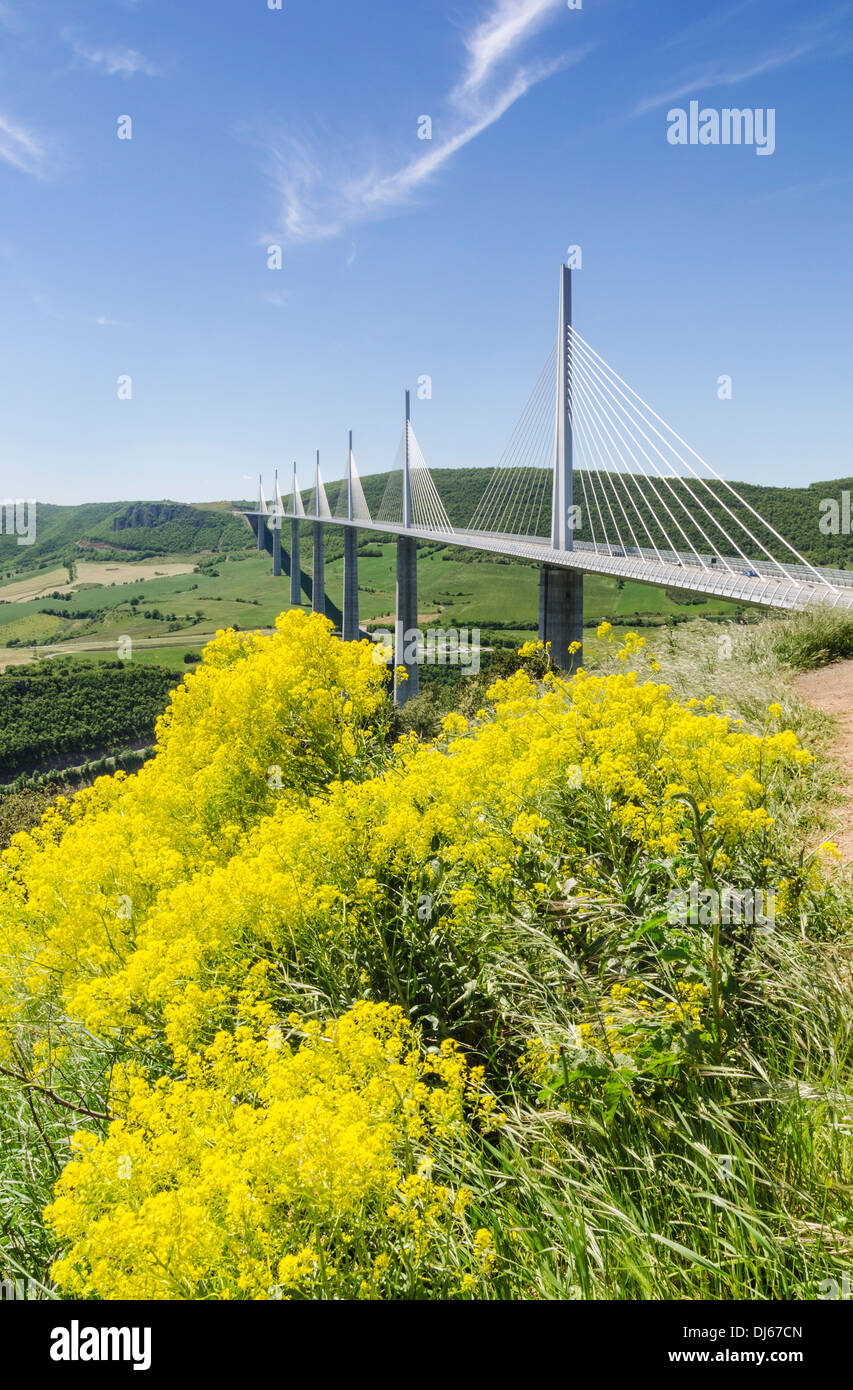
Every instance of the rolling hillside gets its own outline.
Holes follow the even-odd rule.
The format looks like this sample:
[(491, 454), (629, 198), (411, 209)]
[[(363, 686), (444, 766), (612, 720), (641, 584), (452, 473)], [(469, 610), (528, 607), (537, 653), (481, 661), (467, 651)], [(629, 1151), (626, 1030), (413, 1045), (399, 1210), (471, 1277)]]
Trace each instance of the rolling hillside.
[(5, 577), (57, 564), (66, 565), (94, 550), (101, 558), (142, 558), (176, 554), (195, 554), (210, 550), (250, 550), (252, 538), (242, 518), (233, 514), (233, 503), (193, 507), (185, 503), (135, 501), (62, 506), (38, 503), (36, 539), (33, 545), (19, 545), (17, 537), (8, 533), (8, 526), (0, 537), (0, 573)]
[[(93, 550), (104, 558), (143, 558), (159, 556), (251, 551), (255, 541), (235, 509), (250, 505), (243, 501), (192, 505), (165, 500), (85, 504), (72, 507), (39, 504), (36, 544), (19, 547), (15, 535), (0, 534), (0, 575), (6, 578), (52, 564), (67, 564)], [(791, 488), (739, 483), (732, 484), (748, 504), (812, 563), (839, 568), (853, 567), (853, 539), (850, 534), (824, 535), (820, 529), (826, 498), (842, 503), (843, 494), (853, 492), (853, 477)], [(616, 540), (611, 511), (626, 537), (625, 514), (629, 515), (641, 545), (667, 543), (652, 519), (631, 479), (620, 490), (606, 474), (603, 490), (596, 479), (601, 505), (600, 513), (592, 501), (592, 480), (580, 471), (576, 476), (575, 501), (583, 508), (587, 490), (596, 536)], [(774, 548), (770, 533), (718, 483), (707, 488), (671, 480), (672, 493), (682, 496), (695, 522), (683, 522), (685, 534), (698, 549), (708, 549), (702, 532), (719, 544), (722, 536), (712, 517), (731, 532), (733, 523), (725, 508), (750, 527), (758, 541)], [(433, 476), (453, 526), (466, 527), (492, 476), (491, 469), (433, 469)], [(389, 477), (387, 471), (361, 479), (371, 514), (377, 514)], [(547, 531), (547, 522), (536, 518), (538, 500), (516, 521), (533, 533)], [(334, 560), (342, 551), (341, 534), (333, 530), (327, 534), (327, 557)], [(761, 546), (743, 538), (742, 549), (748, 556), (761, 556)], [(589, 517), (584, 514), (578, 540), (592, 540)], [(334, 481), (327, 486), (330, 505), (335, 508), (340, 483)], [(311, 503), (311, 489), (301, 493), (306, 509)], [(707, 512), (693, 500), (698, 496)], [(601, 495), (606, 492), (610, 508)]]

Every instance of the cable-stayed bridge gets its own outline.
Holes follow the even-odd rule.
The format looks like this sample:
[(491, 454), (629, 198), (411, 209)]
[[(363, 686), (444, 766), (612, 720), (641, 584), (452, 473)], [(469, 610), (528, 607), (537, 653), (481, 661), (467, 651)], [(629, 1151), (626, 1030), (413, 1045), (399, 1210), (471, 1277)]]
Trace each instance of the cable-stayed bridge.
[[(290, 573), (290, 603), (299, 604), (307, 588), (314, 611), (326, 612), (324, 530), (328, 524), (344, 528), (344, 577), (341, 625), (344, 640), (358, 639), (357, 531), (364, 530), (397, 538), (395, 666), (405, 667), (408, 679), (394, 690), (399, 703), (418, 691), (417, 669), (407, 635), (417, 630), (417, 541), (439, 542), (534, 562), (540, 566), (539, 633), (559, 665), (569, 666), (569, 644), (582, 641), (583, 573), (602, 574), (778, 610), (826, 607), (853, 610), (853, 573), (814, 567), (622, 379), (572, 325), (572, 270), (561, 267), (558, 337), (502, 456), (464, 526), (453, 526), (414, 433), (407, 391), (403, 433), (382, 500), (372, 516), (355, 461), (350, 433), (346, 475), (331, 507), (317, 457), (311, 499), (305, 508), (294, 471), (291, 493), (283, 499), (276, 474), (274, 496), (268, 504), (261, 481), (256, 509), (245, 513), (262, 549), (272, 549), (274, 573)], [(303, 586), (300, 562), (300, 524), (313, 525), (313, 559), (311, 580)], [(282, 528), (290, 520), (290, 553), (282, 547)]]

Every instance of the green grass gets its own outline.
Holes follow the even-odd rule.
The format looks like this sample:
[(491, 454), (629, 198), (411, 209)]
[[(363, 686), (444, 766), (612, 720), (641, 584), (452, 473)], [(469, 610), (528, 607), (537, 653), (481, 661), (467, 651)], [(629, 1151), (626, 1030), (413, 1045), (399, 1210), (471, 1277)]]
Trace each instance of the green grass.
[(778, 625), (774, 638), (774, 650), (780, 659), (793, 669), (800, 671), (815, 669), (833, 662), (853, 657), (853, 620), (848, 616), (830, 611), (813, 613), (806, 622), (796, 616)]
[[(853, 1149), (849, 1121), (853, 1099), (853, 909), (849, 880), (838, 879), (804, 911), (801, 931), (761, 936), (733, 967), (726, 990), (732, 1042), (723, 1066), (706, 1063), (665, 1086), (630, 1070), (602, 1094), (585, 1076), (556, 1065), (543, 1092), (515, 1084), (500, 1140), (486, 1142), (463, 1176), (477, 1195), (474, 1219), (493, 1232), (507, 1269), (496, 1296), (509, 1299), (810, 1300), (825, 1297), (825, 1279), (840, 1283), (853, 1264)], [(763, 733), (769, 703), (782, 703), (783, 723), (819, 755), (810, 773), (776, 789), (773, 815), (793, 865), (832, 823), (836, 795), (833, 769), (818, 752), (830, 722), (799, 700), (780, 650), (811, 651), (826, 637), (820, 616), (727, 629), (701, 622), (649, 637), (664, 665), (662, 676), (683, 699), (714, 693), (720, 710), (742, 717), (747, 728)], [(655, 915), (614, 885), (613, 901), (556, 940), (546, 922), (479, 919), (478, 969), (502, 1000), (504, 1026), (513, 1037), (566, 1038), (577, 1017), (577, 992), (634, 972), (640, 959), (652, 962), (663, 943), (646, 924)], [(470, 715), (481, 695), (463, 682), (462, 709)], [(616, 670), (611, 649), (598, 643), (599, 665)], [(415, 726), (414, 702), (404, 710), (404, 722)], [(686, 950), (702, 952), (699, 939)]]
[[(13, 637), (24, 643), (69, 640), (116, 642), (123, 635), (136, 639), (186, 633), (189, 645), (197, 645), (220, 627), (268, 628), (289, 605), (289, 578), (272, 576), (270, 556), (252, 552), (215, 560), (216, 574), (207, 573), (205, 566), (191, 574), (121, 584), (86, 585), (67, 602), (49, 599), (0, 605), (0, 646)], [(443, 552), (422, 546), (419, 558), (419, 606), (425, 625), (506, 629), (521, 642), (535, 632), (538, 621), (538, 569), (531, 565), (506, 564), (486, 558), (458, 559), (459, 552)], [(587, 621), (646, 619), (662, 621), (670, 616), (691, 617), (737, 612), (732, 606), (713, 599), (703, 606), (675, 604), (663, 590), (626, 581), (621, 589), (615, 580), (599, 576), (585, 577), (585, 614)], [(393, 614), (395, 599), (395, 543), (373, 546), (381, 553), (359, 557), (360, 617), (366, 625)], [(332, 603), (341, 604), (343, 563), (340, 555), (327, 562), (327, 591)], [(300, 560), (304, 573), (311, 574), (311, 537), (305, 527)], [(143, 617), (144, 611), (158, 610), (160, 617)], [(166, 554), (164, 561), (188, 557)], [(197, 562), (211, 557), (193, 556)]]
[[(192, 667), (201, 656), (201, 644), (194, 646), (189, 637), (185, 644), (182, 640), (180, 645), (165, 647), (146, 647), (137, 649), (130, 659), (134, 665), (143, 664), (151, 664), (164, 667), (179, 677)], [(70, 653), (62, 659), (74, 665), (84, 665), (92, 662), (109, 663), (116, 661), (115, 650)], [(194, 662), (188, 663), (184, 659), (186, 653), (192, 653)]]
[(25, 643), (45, 643), (55, 640), (62, 632), (64, 627), (62, 620), (43, 613), (36, 607), (28, 605), (8, 605), (18, 610), (14, 617), (7, 617), (6, 610), (0, 610), (0, 648), (15, 639), (16, 644)]

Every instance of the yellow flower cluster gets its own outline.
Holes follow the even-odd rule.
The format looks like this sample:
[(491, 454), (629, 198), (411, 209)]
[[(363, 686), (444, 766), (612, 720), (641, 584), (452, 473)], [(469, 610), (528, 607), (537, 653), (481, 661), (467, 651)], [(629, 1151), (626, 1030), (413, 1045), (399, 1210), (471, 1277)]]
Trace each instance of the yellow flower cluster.
[[(316, 1291), (327, 1297), (350, 1291), (378, 1297), (395, 1268), (419, 1269), (439, 1259), (450, 1230), (462, 1224), (468, 1195), (434, 1183), (428, 1156), (414, 1174), (406, 1164), (437, 1140), (464, 1142), (465, 1111), (481, 1107), (480, 1074), (469, 1070), (451, 1042), (434, 1055), (424, 1056), (399, 1007), (363, 1004), (326, 1026), (291, 1015), (285, 1039), (278, 1028), (240, 1027), (189, 1059), (185, 1077), (151, 1083), (131, 1068), (115, 1077), (111, 1102), (118, 1113), (103, 1141), (85, 1130), (74, 1136), (75, 1157), (64, 1171), (45, 1216), (65, 1249), (52, 1275), (64, 1296), (109, 1299), (269, 1298)], [(485, 1272), (477, 1235), (471, 1235), (470, 1276), (476, 1279)]]
[(650, 1029), (661, 1029), (679, 1034), (699, 1031), (702, 1026), (703, 1010), (708, 1000), (708, 989), (699, 982), (678, 982), (675, 988), (676, 999), (668, 999), (652, 992), (644, 981), (637, 980), (613, 985), (601, 1005), (601, 1017), (594, 1022), (581, 1023), (576, 1031), (580, 1045), (615, 1057), (631, 1055), (647, 1039)]
[[(279, 619), (274, 637), (220, 633), (159, 722), (157, 755), (134, 776), (117, 775), (56, 806), (36, 831), (16, 836), (0, 860), (0, 1054), (40, 1069), (74, 1029), (96, 1036), (98, 1048), (140, 1058), (113, 1079), (110, 1128), (104, 1139), (84, 1134), (60, 1182), (49, 1217), (66, 1253), (55, 1274), (64, 1293), (104, 1297), (267, 1296), (270, 1290), (351, 1288), (378, 1298), (396, 1271), (432, 1261), (439, 1233), (463, 1218), (464, 1195), (434, 1186), (427, 1161), (431, 1143), (463, 1143), (463, 1103), (475, 1106), (480, 1125), (495, 1124), (481, 1074), (466, 1069), (451, 1045), (426, 1058), (398, 1011), (366, 1003), (325, 1026), (286, 1017), (275, 1001), (322, 988), (317, 963), (333, 950), (353, 963), (346, 1000), (366, 991), (364, 966), (385, 952), (390, 923), (404, 942), (475, 925), (482, 901), (508, 906), (522, 858), (545, 893), (538, 856), (553, 844), (583, 879), (588, 858), (565, 800), (577, 796), (606, 818), (614, 839), (662, 856), (691, 850), (696, 828), (690, 797), (728, 854), (768, 828), (767, 789), (777, 772), (809, 761), (790, 730), (749, 736), (710, 706), (678, 703), (670, 689), (628, 671), (535, 682), (522, 672), (496, 684), (474, 721), (451, 715), (431, 745), (410, 736), (385, 748), (386, 678), (367, 643), (340, 644), (325, 619), (293, 611)], [(495, 1259), (484, 1233), (459, 1278), (483, 1278)], [(614, 994), (606, 1008), (617, 1023), (629, 1004)]]
[(634, 1053), (653, 1038), (656, 1049), (663, 1045), (668, 1052), (674, 1046), (681, 1050), (686, 1034), (701, 1032), (709, 995), (707, 987), (699, 982), (676, 982), (673, 998), (654, 991), (645, 980), (635, 979), (612, 985), (600, 1003), (600, 1010), (594, 1021), (581, 1022), (574, 1027), (573, 1038), (562, 1042), (536, 1037), (529, 1040), (517, 1066), (519, 1078), (534, 1085), (542, 1085), (568, 1079), (566, 1058), (578, 1047), (598, 1053), (616, 1065), (635, 1065)]
[[(16, 838), (0, 862), (0, 1009), (8, 1018), (11, 1000), (58, 992), (67, 1012), (94, 1032), (162, 1031), (178, 1063), (225, 1021), (251, 961), (269, 953), (298, 962), (320, 939), (372, 932), (384, 906), (383, 882), (412, 879), (440, 846), (450, 909), (471, 911), (479, 886), (497, 893), (510, 882), (521, 847), (549, 834), (548, 797), (566, 787), (566, 768), (574, 769), (571, 785), (600, 800), (617, 832), (652, 853), (675, 854), (692, 840), (695, 822), (677, 793), (686, 792), (714, 816), (714, 832), (729, 850), (769, 826), (765, 788), (777, 769), (810, 760), (789, 730), (758, 738), (735, 729), (727, 717), (676, 702), (667, 686), (641, 681), (630, 671), (604, 677), (581, 673), (568, 683), (549, 675), (541, 686), (520, 672), (491, 689), (492, 708), (476, 724), (450, 719), (435, 746), (403, 738), (378, 773), (356, 780), (356, 750), (381, 697), (368, 644), (342, 644), (330, 638), (327, 621), (290, 613), (273, 639), (223, 637), (208, 651), (202, 671), (176, 696), (176, 710), (163, 721), (159, 755), (136, 776), (108, 778), (49, 816), (41, 830)], [(296, 729), (308, 744), (318, 729), (309, 762), (319, 782), (320, 754), (339, 774), (310, 795), (299, 779)], [(257, 711), (278, 701), (278, 713), (270, 716), (285, 754), (261, 727), (262, 757), (250, 724), (238, 728), (240, 702)], [(204, 793), (205, 756), (235, 832), (233, 840), (215, 828), (215, 800)], [(289, 769), (280, 795), (267, 790), (266, 765), (273, 759)], [(227, 737), (218, 734), (212, 708), (221, 709)]]
[[(177, 912), (185, 885), (209, 882), (214, 869), (238, 858), (247, 833), (277, 810), (304, 806), (330, 782), (366, 775), (376, 742), (381, 744), (387, 712), (384, 672), (373, 662), (371, 643), (344, 644), (334, 638), (330, 621), (294, 609), (278, 618), (275, 635), (221, 633), (205, 650), (203, 664), (173, 692), (169, 709), (157, 724), (157, 755), (134, 776), (104, 777), (69, 801), (61, 797), (34, 832), (16, 835), (0, 860), (0, 959), (11, 964), (7, 975), (0, 966), (0, 1023), (16, 995), (41, 994), (50, 978), (59, 980), (70, 1014), (93, 1023), (101, 1017), (95, 998), (117, 972), (131, 968), (146, 921), (154, 920), (164, 897), (174, 893)], [(171, 931), (167, 972), (191, 980), (204, 923), (201, 918), (188, 930)], [(134, 1026), (146, 1011), (142, 1000), (134, 1008)]]

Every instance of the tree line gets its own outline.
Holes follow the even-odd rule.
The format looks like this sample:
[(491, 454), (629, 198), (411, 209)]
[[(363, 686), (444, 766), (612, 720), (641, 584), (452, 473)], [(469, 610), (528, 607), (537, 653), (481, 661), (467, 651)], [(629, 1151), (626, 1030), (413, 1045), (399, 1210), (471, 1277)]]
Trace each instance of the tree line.
[(169, 693), (176, 683), (175, 674), (156, 665), (116, 661), (88, 664), (70, 662), (44, 662), (24, 672), (8, 673), (0, 678), (0, 783), (10, 781), (23, 772), (31, 772), (53, 758), (105, 748), (120, 748), (128, 743), (152, 738), (156, 719), (167, 705)]

